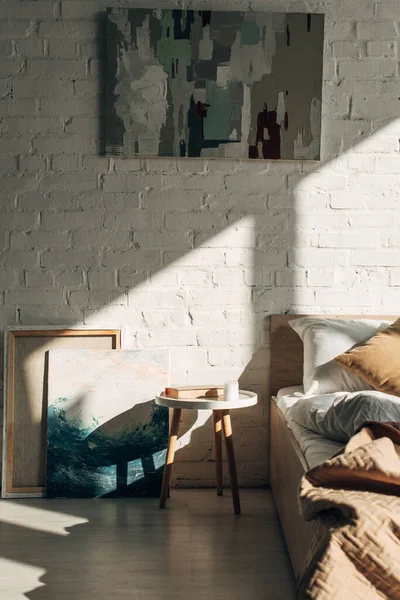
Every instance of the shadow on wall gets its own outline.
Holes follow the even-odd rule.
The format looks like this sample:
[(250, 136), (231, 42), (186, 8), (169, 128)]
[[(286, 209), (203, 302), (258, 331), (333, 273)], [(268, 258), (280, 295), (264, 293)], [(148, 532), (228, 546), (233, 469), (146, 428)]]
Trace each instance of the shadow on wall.
[[(233, 413), (239, 473), (243, 485), (266, 484), (268, 467), (268, 314), (287, 312), (336, 312), (354, 307), (354, 312), (376, 311), (374, 269), (357, 268), (364, 260), (355, 244), (363, 250), (376, 248), (376, 234), (354, 236), (354, 227), (363, 228), (370, 217), (361, 211), (379, 201), (381, 206), (393, 206), (391, 192), (397, 181), (391, 174), (382, 181), (383, 161), (370, 156), (376, 151), (395, 154), (399, 146), (393, 123), (387, 133), (384, 126), (393, 121), (393, 113), (384, 121), (381, 116), (368, 118), (368, 98), (360, 95), (373, 81), (356, 82), (358, 92), (353, 94), (344, 67), (342, 76), (332, 69), (332, 48), (326, 44), (321, 163), (266, 161), (167, 159), (123, 159), (92, 156), (100, 183), (94, 194), (78, 187), (84, 172), (72, 173), (76, 191), (69, 209), (56, 213), (57, 206), (37, 211), (42, 221), (35, 233), (53, 228), (72, 237), (71, 250), (46, 249), (36, 242), (29, 247), (29, 254), (40, 263), (39, 274), (50, 273), (52, 281), (48, 290), (63, 299), (61, 304), (39, 306), (34, 303), (35, 291), (10, 290), (5, 299), (14, 305), (21, 324), (113, 326), (124, 326), (125, 347), (166, 346), (171, 348), (172, 379), (193, 383), (240, 378), (241, 387), (259, 393), (259, 406)], [(179, 480), (213, 485), (213, 469), (198, 457), (202, 453), (213, 460), (211, 423), (207, 428), (197, 430), (190, 447), (178, 450)], [(104, 148), (105, 80), (100, 74), (96, 96), (100, 126), (95, 147)], [(104, 17), (99, 22), (97, 45), (104, 47)], [(55, 173), (48, 180), (56, 191), (59, 174)], [(335, 269), (339, 266), (344, 279), (337, 285)], [(347, 292), (350, 279), (357, 281), (351, 292)], [(68, 126), (60, 137), (70, 139)], [(9, 230), (13, 230), (12, 213), (5, 213), (10, 219)], [(37, 181), (38, 190), (43, 192), (45, 183)], [(389, 74), (385, 99), (390, 92)], [(56, 202), (57, 191), (49, 195)], [(339, 110), (342, 101), (348, 108)]]
[[(91, 157), (99, 174), (100, 188), (88, 193), (77, 182), (71, 205), (57, 214), (57, 186), (48, 196), (55, 206), (35, 211), (41, 222), (34, 232), (54, 230), (72, 235), (72, 250), (49, 250), (34, 242), (24, 254), (28, 264), (41, 264), (34, 273), (53, 272), (48, 291), (63, 299), (61, 305), (29, 305), (36, 292), (10, 288), (4, 300), (15, 306), (18, 317), (12, 324), (124, 326), (125, 346), (171, 346), (173, 378), (195, 382), (240, 378), (241, 387), (260, 393), (258, 407), (233, 413), (239, 480), (245, 484), (267, 483), (268, 409), (268, 314), (288, 312), (359, 312), (386, 311), (379, 287), (389, 284), (388, 267), (399, 265), (398, 250), (379, 244), (375, 227), (394, 231), (396, 226), (389, 210), (397, 207), (397, 166), (390, 166), (398, 157), (398, 114), (391, 89), (398, 84), (395, 74), (357, 76), (357, 66), (345, 60), (337, 73), (329, 37), (326, 52), (322, 137), (322, 160), (319, 164), (245, 161), (145, 159), (125, 160)], [(74, 567), (67, 562), (67, 553), (85, 552), (86, 527), (75, 537), (66, 537), (59, 561), (47, 542), (54, 533), (36, 533), (33, 518), (25, 525), (6, 524), (22, 543), (2, 551), (7, 560), (49, 569), (54, 585), (61, 587), (74, 576)], [(208, 415), (189, 414), (183, 428), (184, 440), (192, 442), (178, 451), (179, 481), (214, 485), (212, 433)], [(112, 563), (113, 547), (105, 531), (92, 530), (105, 554), (104, 567)], [(104, 580), (80, 582), (81, 597), (91, 597)], [(152, 535), (152, 523), (140, 523), (140, 512), (128, 511), (130, 521)], [(141, 549), (134, 554), (140, 568), (154, 564), (154, 558)], [(55, 598), (49, 586), (28, 593), (30, 598)], [(104, 82), (100, 77), (97, 97), (100, 116), (104, 110)], [(14, 233), (13, 210), (5, 213), (5, 229)], [(84, 502), (74, 503), (73, 514), (86, 520)], [(131, 567), (133, 546), (129, 545), (122, 574)], [(360, 65), (370, 64), (365, 57), (365, 43), (361, 38)], [(130, 509), (124, 500), (115, 509), (115, 516)], [(166, 537), (161, 542), (166, 553), (174, 559)], [(77, 172), (70, 179), (85, 181), (85, 173)], [(396, 288), (388, 297), (392, 305), (399, 296)], [(25, 551), (31, 544), (36, 556), (28, 558)], [(37, 181), (37, 191), (46, 191), (44, 181)], [(54, 78), (54, 103), (57, 99), (58, 79)], [(96, 146), (104, 148), (102, 128)], [(372, 94), (381, 85), (380, 102)], [(105, 44), (102, 24), (98, 43)], [(60, 136), (67, 142), (69, 135), (67, 128)], [(375, 220), (369, 210), (379, 207)], [(371, 227), (371, 236), (365, 236), (365, 227)], [(55, 173), (50, 178), (53, 184), (60, 175)], [(39, 507), (39, 503), (23, 502), (27, 505)], [(334, 279), (339, 268), (340, 280)]]

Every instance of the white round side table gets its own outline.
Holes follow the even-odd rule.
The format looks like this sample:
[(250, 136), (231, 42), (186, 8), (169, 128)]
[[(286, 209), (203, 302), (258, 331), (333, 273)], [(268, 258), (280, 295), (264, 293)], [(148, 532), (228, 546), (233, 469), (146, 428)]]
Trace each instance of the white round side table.
[(183, 409), (212, 410), (213, 414), (215, 443), (216, 471), (216, 481), (217, 495), (221, 496), (223, 492), (222, 451), (222, 430), (224, 433), (233, 503), (235, 515), (241, 512), (236, 468), (230, 410), (254, 406), (257, 402), (257, 394), (249, 391), (240, 390), (238, 400), (227, 401), (208, 398), (178, 399), (167, 396), (163, 393), (155, 397), (155, 404), (173, 409), (166, 461), (164, 469), (160, 500), (160, 508), (165, 508), (168, 494), (174, 459), (175, 449), (179, 428), (181, 413)]

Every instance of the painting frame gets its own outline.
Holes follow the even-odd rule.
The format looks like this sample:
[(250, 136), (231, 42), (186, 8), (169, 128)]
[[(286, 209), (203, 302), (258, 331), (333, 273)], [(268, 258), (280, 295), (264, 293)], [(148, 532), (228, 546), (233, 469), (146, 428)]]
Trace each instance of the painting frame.
[[(321, 131), (324, 30), (324, 15), (320, 13), (278, 13), (246, 11), (217, 11), (145, 8), (114, 7), (107, 9), (106, 134), (105, 155), (144, 158), (189, 158), (263, 161), (286, 161), (317, 162), (321, 161)], [(226, 47), (226, 23), (236, 25), (239, 18), (244, 20), (237, 35), (245, 40), (244, 52), (249, 68), (255, 71), (251, 84), (244, 77), (245, 66), (237, 64), (242, 48), (235, 48), (235, 62)], [(212, 26), (212, 19), (218, 17), (223, 23), (224, 38), (221, 42), (214, 34), (221, 22), (207, 38), (191, 40), (193, 30), (199, 31), (198, 19), (206, 23), (204, 31)], [(251, 38), (257, 29), (253, 21), (260, 19), (259, 35), (263, 31), (262, 50)], [(280, 37), (271, 42), (271, 27), (277, 18), (280, 25), (272, 33)], [(291, 74), (291, 79), (275, 75), (282, 71), (282, 64)], [(292, 68), (286, 56), (286, 41), (291, 48)], [(148, 18), (147, 29), (142, 36), (144, 12)], [(299, 40), (299, 18), (301, 29), (309, 41)], [(177, 46), (188, 43), (190, 56)], [(256, 65), (250, 53), (254, 50), (261, 67)], [(188, 71), (176, 84), (179, 72)], [(143, 49), (143, 41), (147, 37), (151, 43)], [(225, 77), (229, 79), (229, 92), (227, 97)], [(211, 38), (214, 48), (205, 49)], [(280, 63), (273, 74), (271, 64)], [(230, 110), (230, 116), (223, 125), (224, 117)], [(177, 22), (176, 13), (180, 14), (181, 23)], [(185, 95), (190, 94), (190, 111), (188, 101)], [(188, 84), (194, 80), (194, 91)], [(275, 43), (279, 51), (271, 50)], [(147, 94), (151, 100), (142, 100)], [(268, 84), (262, 79), (269, 77)]]
[[(38, 478), (34, 484), (17, 484), (15, 478), (18, 467), (16, 436), (18, 428), (15, 417), (20, 399), (16, 393), (16, 374), (24, 368), (16, 363), (16, 357), (18, 342), (22, 340), (29, 340), (34, 344), (36, 340), (43, 339), (47, 342), (51, 340), (79, 340), (79, 344), (85, 343), (99, 345), (103, 345), (107, 348), (121, 349), (121, 329), (116, 329), (60, 327), (54, 326), (41, 327), (7, 326), (4, 332), (5, 343), (4, 350), (4, 374), (3, 448), (2, 467), (2, 477), (1, 498), (16, 498), (43, 497), (45, 493), (45, 486), (41, 484)], [(43, 344), (43, 355), (40, 359), (41, 366), (37, 376), (37, 384), (41, 392), (37, 393), (33, 402), (43, 407), (46, 397), (45, 366), (46, 358)], [(44, 435), (45, 425), (41, 420), (39, 430), (33, 438), (41, 455), (45, 456), (46, 435)], [(37, 468), (42, 472), (42, 481), (45, 482), (45, 464), (41, 461), (41, 466)]]

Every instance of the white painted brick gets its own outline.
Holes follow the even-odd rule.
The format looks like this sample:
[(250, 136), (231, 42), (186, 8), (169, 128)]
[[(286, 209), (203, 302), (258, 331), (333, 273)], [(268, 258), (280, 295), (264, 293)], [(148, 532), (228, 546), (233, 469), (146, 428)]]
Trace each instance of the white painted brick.
[(23, 72), (24, 68), (24, 62), (20, 57), (10, 58), (6, 57), (1, 60), (0, 66), (0, 77), (6, 77), (11, 76), (18, 75)]
[[(66, 133), (86, 135), (99, 135), (104, 129), (104, 119), (93, 117), (86, 117), (74, 116), (66, 123), (65, 128)], [(109, 158), (105, 157), (94, 157), (84, 157), (84, 167), (93, 166), (95, 159), (97, 164), (101, 163), (103, 168), (100, 172), (104, 172), (109, 170), (104, 166), (109, 162)], [(78, 110), (79, 112), (80, 99), (78, 103), (74, 99), (74, 103), (68, 105), (74, 114)], [(93, 100), (91, 99), (85, 106), (92, 104)], [(71, 114), (71, 111), (66, 111), (70, 114)], [(93, 162), (89, 162), (91, 158)]]
[(55, 274), (55, 284), (61, 287), (76, 288), (83, 286), (84, 281), (83, 270), (64, 270)]
[(242, 288), (229, 290), (222, 290), (218, 288), (209, 289), (205, 294), (203, 290), (194, 289), (189, 292), (194, 306), (205, 306), (209, 305), (218, 306), (225, 306), (234, 305), (238, 306), (243, 305), (248, 305), (251, 300), (251, 290), (243, 286)]
[(348, 59), (350, 60), (340, 60), (338, 68), (339, 76), (344, 78), (349, 77), (354, 77), (355, 74), (357, 78), (382, 78), (396, 75), (397, 71), (397, 63), (396, 59), (387, 57), (383, 58), (368, 57), (360, 60)]
[(51, 290), (41, 289), (40, 291), (32, 290), (15, 291), (5, 292), (5, 304), (16, 305), (22, 304), (24, 305), (33, 304), (63, 304), (64, 299), (62, 290)]
[(353, 101), (353, 110), (352, 114), (354, 118), (359, 118), (363, 119), (367, 118), (372, 119), (385, 119), (397, 117), (399, 113), (400, 101), (397, 97), (382, 97), (378, 98), (373, 96), (365, 96), (354, 96)]
[[(184, 255), (182, 253), (174, 252), (164, 252), (163, 257), (163, 264), (168, 265), (173, 262), (179, 267), (198, 267), (202, 268), (208, 266), (221, 266), (225, 264), (226, 252), (221, 249), (198, 248)], [(247, 250), (243, 250), (244, 254)]]
[(306, 271), (287, 269), (283, 269), (285, 270), (280, 270), (275, 273), (275, 285), (278, 287), (304, 287), (306, 284)]
[(175, 269), (170, 267), (161, 271), (157, 271), (156, 273), (151, 273), (149, 278), (151, 286), (155, 288), (161, 289), (165, 287), (171, 287), (178, 288), (180, 284), (178, 277), (179, 269)]
[(400, 286), (400, 268), (391, 268), (390, 271), (389, 278), (390, 276), (389, 285), (392, 286)]
[(13, 268), (13, 267), (17, 268), (34, 267), (38, 264), (38, 255), (37, 251), (14, 250), (10, 250), (1, 253), (0, 258), (0, 263), (1, 265)]
[(42, 269), (40, 270), (33, 270), (25, 271), (25, 277), (26, 287), (37, 287), (42, 289), (49, 288), (53, 287), (53, 274), (49, 271)]
[[(114, 227), (113, 223), (118, 227), (128, 226), (125, 223), (129, 223), (128, 227), (132, 227), (131, 223), (137, 224), (147, 220), (146, 222), (149, 227), (152, 220), (158, 223), (161, 219), (161, 215), (152, 213), (148, 211), (136, 211), (139, 205), (139, 197), (138, 193), (102, 193), (101, 196), (105, 208), (108, 209), (107, 213), (112, 213), (118, 211), (118, 214), (108, 214), (106, 218), (105, 225), (107, 227), (109, 226)], [(96, 195), (96, 203), (98, 203), (98, 195)]]
[(72, 306), (77, 306), (85, 308), (92, 307), (99, 307), (115, 305), (127, 305), (127, 299), (125, 294), (121, 293), (114, 293), (102, 290), (100, 291), (87, 291), (82, 290), (78, 291), (74, 291), (70, 292), (69, 301)]
[(290, 250), (288, 259), (289, 263), (289, 266), (310, 267), (330, 267), (334, 265), (335, 252), (331, 250), (317, 248), (313, 249), (305, 248), (295, 248)]
[(34, 229), (37, 224), (37, 216), (32, 213), (17, 211), (12, 212), (0, 212), (0, 230), (5, 229), (11, 231), (22, 231)]
[(364, 208), (365, 204), (365, 199), (363, 195), (359, 192), (346, 192), (339, 193), (341, 192), (335, 192), (331, 193), (330, 206), (334, 209), (360, 209)]
[(286, 251), (280, 251), (270, 250), (266, 253), (259, 250), (241, 249), (235, 249), (229, 248), (226, 252), (226, 266), (242, 266), (246, 267), (263, 266), (269, 267), (272, 266), (281, 267), (286, 265), (287, 259), (287, 255)]
[[(390, 157), (378, 157), (375, 159), (376, 171), (379, 173), (400, 173), (400, 153), (398, 156)], [(399, 105), (400, 107), (400, 100)]]
[(215, 367), (243, 367), (251, 360), (252, 354), (252, 348), (244, 346), (240, 348), (227, 348), (225, 351), (221, 352), (221, 348), (217, 347), (208, 349), (208, 365)]
[[(85, 97), (60, 99), (55, 103), (52, 98), (47, 96), (40, 99), (40, 111), (43, 116), (58, 116), (69, 117), (86, 115), (91, 119), (98, 111), (98, 101), (96, 97)], [(76, 62), (74, 61), (59, 61), (62, 62)], [(71, 77), (75, 77), (78, 75), (71, 75)], [(98, 130), (94, 133), (98, 134)]]
[(24, 10), (21, 10), (21, 6), (17, 3), (10, 0), (7, 1), (3, 1), (0, 6), (0, 19), (26, 19), (31, 18), (35, 19), (46, 18), (52, 18), (54, 9), (53, 3), (49, 1), (43, 1), (27, 2), (24, 6)]
[(19, 280), (17, 270), (8, 270), (1, 268), (0, 271), (0, 284), (2, 291), (11, 289), (17, 285)]
[(46, 160), (44, 157), (34, 156), (27, 156), (25, 157), (21, 157), (19, 165), (19, 169), (21, 173), (34, 173), (46, 170)]
[[(32, 99), (13, 99), (7, 98), (0, 101), (0, 116), (18, 116), (22, 117), (31, 116), (35, 116), (37, 113), (37, 105), (36, 100)], [(0, 65), (3, 63), (1, 61)]]
[(254, 174), (250, 173), (242, 172), (232, 175), (228, 175), (225, 179), (225, 186), (228, 191), (233, 191), (242, 190), (246, 192), (251, 191), (274, 192), (284, 187), (284, 179), (275, 173), (270, 173), (268, 170), (263, 172)]
[(69, 326), (76, 326), (83, 322), (83, 312), (81, 308), (67, 306), (66, 304), (46, 305), (44, 307), (42, 302), (36, 305), (32, 304), (24, 305), (19, 305), (18, 309), (20, 325), (35, 326), (52, 325)]
[(197, 233), (195, 235), (195, 247), (214, 248), (250, 248), (255, 246), (255, 235), (251, 230), (232, 227), (230, 227), (217, 234), (217, 231), (213, 236), (213, 232)]
[(186, 309), (183, 307), (180, 309), (168, 308), (164, 310), (159, 308), (150, 310), (143, 309), (141, 312), (143, 322), (142, 325), (153, 330), (160, 328), (181, 327), (186, 327), (192, 324)]
[(63, 231), (68, 231), (78, 229), (96, 229), (100, 228), (103, 222), (103, 216), (101, 212), (91, 211), (76, 211), (72, 212), (43, 212), (42, 217), (43, 228), (51, 230), (51, 229)]
[[(156, 213), (156, 214), (143, 210), (136, 210), (135, 201), (137, 202), (137, 198), (132, 198), (132, 196), (124, 195), (128, 197), (122, 199), (123, 202), (127, 204), (131, 204), (130, 210), (116, 214), (109, 214), (105, 217), (104, 226), (113, 230), (118, 229), (118, 230), (127, 228), (136, 231), (142, 230), (146, 232), (160, 231), (162, 227), (162, 216)], [(110, 203), (105, 202), (105, 207), (108, 208)], [(124, 209), (121, 206), (121, 211)]]
[[(86, 74), (86, 67), (84, 63), (78, 60), (70, 59), (53, 59), (28, 59), (27, 66), (27, 72), (29, 76), (35, 77), (52, 78), (56, 77), (61, 79), (66, 78), (83, 78)], [(62, 106), (60, 108), (62, 111)]]
[(244, 283), (244, 272), (243, 268), (231, 268), (228, 267), (224, 268), (215, 268), (213, 275), (213, 280), (216, 286), (218, 286), (224, 289), (232, 288), (235, 289), (239, 289)]
[(44, 174), (40, 181), (40, 186), (45, 192), (56, 191), (63, 191), (63, 190), (84, 192), (82, 191), (90, 191), (96, 189), (98, 184), (98, 180), (96, 174), (81, 172), (78, 178), (75, 173), (49, 174)]
[(80, 229), (72, 233), (72, 238), (71, 247), (76, 248), (87, 248), (91, 247), (102, 248), (106, 251), (113, 250), (123, 250), (131, 245), (131, 233), (127, 230), (121, 232), (120, 231), (116, 237), (115, 231), (113, 231), (102, 228), (100, 229), (90, 229), (90, 235), (88, 235), (88, 230)]
[(333, 286), (334, 282), (334, 271), (325, 269), (309, 269), (306, 273), (307, 285), (311, 287), (329, 287)]
[(51, 161), (51, 169), (54, 171), (59, 171), (63, 172), (68, 171), (77, 171), (79, 168), (79, 157), (75, 156), (68, 156), (58, 155), (53, 157)]
[[(37, 117), (33, 118), (17, 117), (12, 117), (8, 118), (4, 118), (2, 122), (4, 132), (9, 136), (16, 135), (32, 135), (38, 133), (42, 134), (51, 133), (55, 134), (57, 133), (61, 133), (61, 120), (56, 118)], [(23, 151), (23, 149), (19, 151)]]
[(383, 241), (382, 245), (385, 247), (400, 247), (400, 235), (396, 230), (395, 232), (388, 233), (390, 234), (383, 236), (381, 233), (381, 237), (383, 237)]
[(388, 153), (391, 154), (399, 152), (399, 143), (398, 136), (389, 134), (386, 135), (384, 129), (383, 133), (380, 132), (362, 140), (358, 145), (347, 147), (346, 140), (343, 146), (344, 150), (348, 150), (351, 148), (353, 153), (372, 154), (384, 154)]
[(42, 231), (32, 231), (25, 233), (11, 232), (10, 245), (12, 249), (26, 248), (37, 249), (50, 247), (65, 248), (69, 245), (69, 235), (65, 233)]
[(78, 250), (56, 251), (50, 250), (42, 253), (40, 263), (42, 267), (67, 267), (71, 268), (76, 267), (89, 267), (98, 264), (98, 252), (94, 250)]
[(7, 306), (1, 305), (0, 308), (0, 320), (3, 325), (16, 325), (17, 323), (17, 311), (15, 307), (13, 306)]
[[(128, 172), (139, 171), (143, 169), (143, 159), (139, 158), (125, 158), (115, 160), (114, 168), (115, 172)], [(159, 172), (159, 170), (156, 171)]]
[(318, 246), (322, 248), (375, 248), (377, 245), (377, 234), (371, 231), (368, 236), (363, 232), (351, 231), (347, 232), (326, 232), (319, 235)]
[(225, 215), (219, 215), (212, 212), (208, 213), (204, 212), (200, 213), (175, 213), (171, 212), (166, 214), (165, 226), (167, 230), (183, 230), (204, 231), (206, 230), (212, 233), (214, 229), (216, 232), (226, 227), (228, 222)]
[(394, 42), (384, 41), (371, 41), (367, 43), (367, 52), (369, 56), (382, 57), (391, 57), (396, 56), (396, 45)]
[[(184, 287), (189, 287), (194, 286), (201, 287), (206, 287), (212, 285), (213, 270), (211, 269), (203, 270), (198, 268), (194, 269), (186, 268), (177, 268), (176, 271), (178, 275), (179, 284)], [(169, 268), (167, 272), (171, 271)]]
[(163, 176), (163, 186), (165, 190), (200, 190), (204, 192), (208, 192), (217, 191), (224, 188), (224, 179), (221, 173), (215, 172), (217, 173), (207, 173), (204, 175), (193, 175), (185, 176), (177, 174), (167, 175)]
[(30, 33), (32, 28), (31, 21), (27, 20), (0, 20), (0, 37), (13, 38), (24, 37)]
[(40, 37), (54, 39), (58, 39), (67, 38), (65, 39), (77, 38), (81, 41), (86, 40), (92, 41), (98, 38), (99, 32), (99, 27), (97, 22), (86, 22), (82, 20), (78, 21), (64, 21), (60, 20), (55, 22), (44, 20), (39, 23), (39, 28), (38, 33)]
[(195, 385), (206, 382), (210, 384), (216, 384), (221, 385), (221, 382), (232, 380), (237, 380), (240, 374), (241, 367), (212, 367), (210, 366), (203, 369), (197, 369), (190, 372), (188, 376), (188, 385)]
[(95, 147), (93, 139), (84, 137), (77, 135), (67, 135), (58, 137), (54, 136), (44, 136), (35, 138), (32, 142), (33, 150), (41, 154), (53, 155), (54, 154), (69, 154), (88, 153), (93, 152)]
[(57, 97), (59, 96), (64, 98), (73, 94), (73, 86), (71, 82), (57, 81), (57, 85), (52, 79), (32, 79), (22, 78), (13, 80), (13, 94), (15, 98), (33, 98), (46, 96)]
[(132, 290), (128, 292), (129, 306), (147, 308), (152, 305), (156, 308), (164, 308), (169, 307), (176, 308), (185, 306), (187, 300), (186, 295), (184, 292), (177, 290), (171, 290), (170, 289), (161, 291), (157, 290), (145, 291)]
[(185, 191), (177, 190), (168, 192), (152, 191), (146, 193), (143, 198), (143, 206), (146, 210), (150, 210), (156, 212), (163, 212), (167, 211), (180, 212), (187, 212), (196, 211), (200, 209), (204, 195), (202, 191)]
[(173, 368), (185, 369), (204, 368), (207, 364), (207, 350), (202, 348), (194, 347), (189, 347), (185, 348), (173, 348), (170, 352), (170, 364), (175, 366)]
[(17, 171), (17, 163), (15, 157), (11, 156), (5, 156), (1, 159), (0, 164), (0, 176), (10, 174)]
[(369, 235), (368, 229), (373, 228), (385, 229), (389, 229), (394, 226), (392, 213), (387, 211), (378, 212), (377, 209), (374, 213), (368, 212), (364, 212), (356, 211), (352, 212), (349, 216), (349, 221), (350, 225), (356, 229), (360, 229), (364, 228), (367, 229), (365, 235)]
[(352, 264), (358, 266), (379, 266), (383, 267), (400, 266), (400, 256), (398, 250), (377, 250), (373, 251), (367, 250), (357, 250), (352, 252)]
[(194, 331), (188, 330), (178, 330), (176, 331), (169, 329), (167, 330), (163, 330), (153, 333), (149, 331), (139, 331), (137, 335), (137, 343), (139, 347), (170, 347), (171, 345), (178, 346), (196, 346), (196, 339)]
[(388, 21), (378, 21), (374, 19), (370, 21), (368, 20), (358, 22), (356, 28), (358, 38), (368, 40), (395, 40), (398, 36), (395, 23)]
[(374, 293), (370, 292), (366, 292), (365, 288), (361, 288), (350, 291), (346, 289), (340, 290), (333, 290), (317, 289), (316, 294), (316, 303), (322, 306), (327, 306), (334, 307), (344, 305), (347, 307), (369, 307), (373, 302)]
[(337, 40), (343, 40), (354, 39), (356, 34), (356, 24), (353, 20), (332, 19), (326, 18), (326, 27), (328, 39)]
[(394, 20), (400, 20), (400, 8), (398, 2), (395, 0), (385, 0), (383, 1), (377, 2), (377, 14), (378, 18)]
[(134, 233), (134, 239), (135, 243), (138, 243), (141, 248), (159, 248), (162, 250), (171, 250), (180, 249), (183, 251), (188, 251), (192, 248), (191, 237), (187, 233), (183, 231), (172, 234), (167, 232), (152, 232), (139, 230)]
[(113, 267), (117, 268), (127, 266), (129, 266), (135, 270), (139, 269), (142, 273), (149, 269), (155, 268), (161, 266), (161, 256), (160, 251), (154, 250), (139, 250), (134, 248), (123, 251), (105, 253), (102, 260), (102, 265), (106, 267)]
[(360, 51), (358, 43), (354, 41), (336, 41), (332, 43), (332, 52), (333, 56), (340, 58), (358, 58), (360, 55)]
[(123, 192), (121, 193), (140, 191), (144, 191), (148, 189), (155, 188), (159, 190), (161, 185), (161, 176), (156, 174), (148, 175), (119, 173), (121, 174), (113, 174), (105, 175), (103, 179), (103, 184), (102, 188), (104, 192)]
[(63, 58), (61, 59), (70, 58), (75, 58), (78, 53), (78, 46), (76, 40), (67, 40), (50, 40), (49, 44), (48, 53), (51, 58)]

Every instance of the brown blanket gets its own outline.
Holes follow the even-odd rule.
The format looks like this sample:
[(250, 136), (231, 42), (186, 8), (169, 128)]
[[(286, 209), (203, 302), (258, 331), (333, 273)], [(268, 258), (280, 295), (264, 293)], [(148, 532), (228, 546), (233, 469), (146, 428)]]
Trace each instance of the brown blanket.
[(386, 424), (370, 422), (364, 424), (362, 429), (352, 438), (342, 453), (309, 471), (302, 479), (300, 490), (300, 506), (305, 519), (314, 521), (314, 531), (313, 540), (298, 582), (300, 600), (373, 600), (377, 599), (400, 600), (400, 424)]

